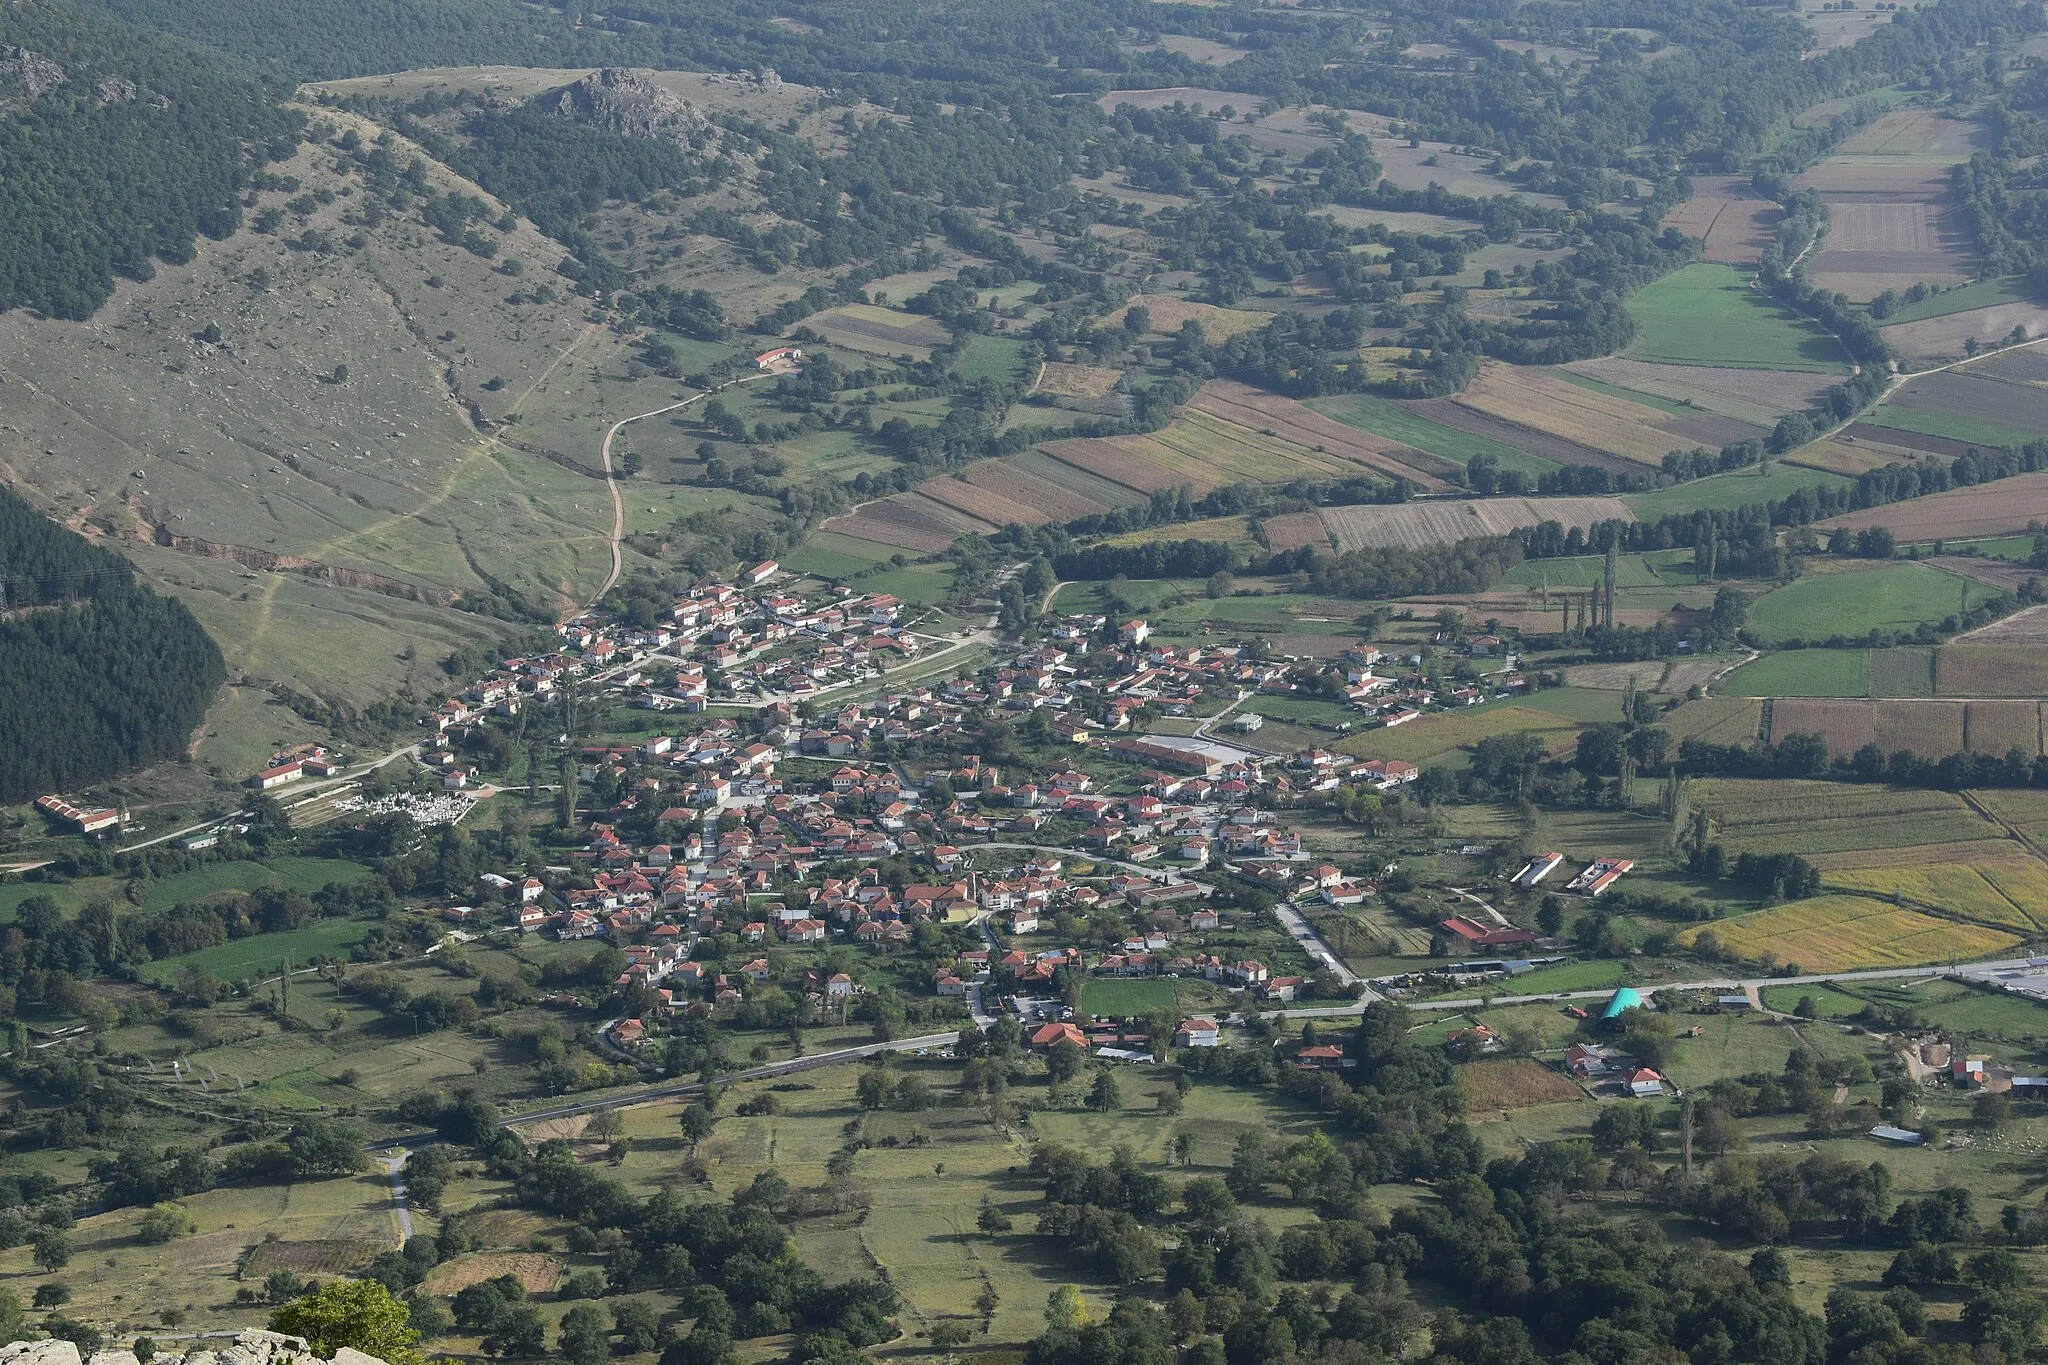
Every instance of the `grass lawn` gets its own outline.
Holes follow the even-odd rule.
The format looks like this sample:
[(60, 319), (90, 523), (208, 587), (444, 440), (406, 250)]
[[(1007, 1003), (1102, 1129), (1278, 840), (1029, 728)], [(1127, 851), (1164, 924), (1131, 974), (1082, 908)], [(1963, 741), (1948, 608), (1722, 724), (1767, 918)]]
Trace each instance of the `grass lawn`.
[(1310, 400), (1308, 406), (1334, 419), (1440, 457), (1464, 464), (1476, 455), (1490, 454), (1498, 458), (1502, 467), (1538, 474), (1556, 469), (1555, 463), (1493, 440), (1447, 427), (1422, 416), (1397, 401), (1363, 393)]
[(1844, 476), (1781, 464), (1771, 464), (1769, 474), (1760, 472), (1765, 466), (1695, 481), (1652, 492), (1627, 496), (1624, 500), (1640, 518), (1648, 519), (1703, 510), (1723, 510), (1781, 499), (1802, 488), (1840, 485), (1850, 482)]
[(1824, 1019), (1852, 1018), (1866, 1008), (1867, 1002), (1849, 991), (1822, 984), (1769, 987), (1760, 992), (1760, 997), (1768, 1008), (1785, 1013), (1793, 1013), (1802, 999), (1812, 999), (1818, 1017)]
[(1498, 984), (1502, 991), (1516, 995), (1600, 989), (1622, 985), (1626, 975), (1624, 964), (1614, 961), (1582, 961), (1541, 968)]
[(2007, 427), (1886, 402), (1861, 419), (1874, 426), (1943, 437), (1993, 447), (2019, 446), (2033, 439), (2035, 435)]
[(157, 960), (142, 968), (142, 975), (155, 982), (168, 983), (187, 965), (199, 965), (225, 980), (243, 979), (272, 971), (286, 956), (300, 966), (316, 955), (344, 955), (367, 935), (370, 922), (359, 920), (324, 920), (289, 932), (255, 935), (211, 948)]
[(1869, 694), (1870, 682), (1866, 651), (1859, 649), (1800, 649), (1771, 654), (1730, 673), (1718, 687), (1726, 695), (1742, 697), (1863, 697)]
[(2012, 302), (2024, 302), (2031, 298), (2025, 276), (2009, 276), (1981, 281), (1942, 292), (1913, 305), (1900, 308), (1882, 320), (1880, 325), (1889, 326)]
[(1837, 636), (1856, 637), (1872, 631), (1909, 631), (1922, 622), (1938, 622), (1966, 603), (1972, 607), (1998, 594), (1993, 587), (1956, 577), (1919, 563), (1893, 562), (1875, 568), (1846, 570), (1802, 579), (1759, 598), (1751, 605), (1750, 624), (1759, 635), (1772, 640), (1820, 640)]
[(1082, 1011), (1087, 1014), (1117, 1017), (1141, 1016), (1154, 1009), (1174, 1009), (1177, 1003), (1177, 984), (1171, 981), (1156, 979), (1099, 979), (1086, 982), (1082, 990)]
[(1838, 344), (1822, 330), (1751, 289), (1748, 274), (1724, 265), (1693, 263), (1631, 295), (1626, 305), (1639, 327), (1639, 338), (1627, 354), (1646, 361), (1740, 368), (1821, 371), (1846, 370), (1847, 362)]

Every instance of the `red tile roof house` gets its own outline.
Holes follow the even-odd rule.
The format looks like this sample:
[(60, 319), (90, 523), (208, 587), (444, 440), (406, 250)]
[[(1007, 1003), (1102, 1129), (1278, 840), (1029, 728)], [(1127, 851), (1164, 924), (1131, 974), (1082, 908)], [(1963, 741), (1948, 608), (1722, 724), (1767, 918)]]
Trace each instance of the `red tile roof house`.
[(1087, 1040), (1081, 1029), (1071, 1022), (1045, 1024), (1031, 1035), (1030, 1046), (1036, 1049), (1049, 1050), (1062, 1041), (1067, 1041), (1085, 1049), (1087, 1045)]

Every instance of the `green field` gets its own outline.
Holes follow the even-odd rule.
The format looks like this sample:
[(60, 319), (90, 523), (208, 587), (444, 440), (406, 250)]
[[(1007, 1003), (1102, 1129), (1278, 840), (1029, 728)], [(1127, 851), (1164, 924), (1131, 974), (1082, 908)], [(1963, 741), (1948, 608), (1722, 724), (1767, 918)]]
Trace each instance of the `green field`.
[(964, 350), (953, 368), (953, 375), (969, 380), (988, 378), (1004, 383), (1021, 382), (1029, 377), (1029, 369), (1024, 358), (1025, 343), (1009, 338), (982, 336), (974, 339)]
[(1942, 292), (1913, 305), (1901, 308), (1881, 321), (1885, 327), (2006, 303), (2027, 301), (2031, 296), (2024, 276), (2009, 276), (1985, 280)]
[(1849, 480), (1843, 476), (1776, 463), (1764, 474), (1765, 466), (1694, 481), (1647, 493), (1630, 495), (1623, 499), (1641, 519), (1648, 519), (1703, 510), (1723, 510), (1785, 498), (1799, 489), (1847, 484)]
[(252, 891), (267, 885), (303, 893), (315, 892), (331, 882), (353, 883), (369, 873), (366, 866), (338, 859), (292, 857), (274, 859), (268, 864), (240, 861), (211, 864), (166, 878), (151, 887), (140, 903), (143, 910), (159, 910), (225, 892)]
[(1717, 689), (1725, 695), (1744, 697), (1863, 697), (1869, 694), (1870, 682), (1866, 651), (1859, 649), (1799, 649), (1770, 654), (1730, 673)]
[(1846, 370), (1847, 362), (1838, 344), (1824, 332), (1751, 288), (1748, 274), (1723, 265), (1694, 263), (1636, 292), (1626, 303), (1639, 328), (1639, 338), (1627, 353), (1641, 360), (1738, 368), (1823, 371)]
[(1154, 1009), (1175, 1009), (1177, 1002), (1177, 983), (1168, 980), (1136, 978), (1132, 979), (1097, 979), (1087, 981), (1082, 987), (1081, 1007), (1084, 1014), (1118, 1017), (1141, 1016)]
[(272, 971), (287, 956), (298, 966), (317, 956), (344, 955), (367, 935), (371, 922), (360, 920), (325, 920), (289, 932), (255, 935), (211, 948), (158, 960), (141, 969), (146, 980), (170, 984), (186, 966), (198, 965), (225, 980), (244, 979)]
[[(1503, 583), (1528, 588), (1587, 589), (1604, 583), (1604, 556), (1595, 555), (1525, 561), (1506, 572), (1501, 579)], [(1641, 555), (1624, 555), (1617, 558), (1616, 585), (1621, 588), (1660, 587), (1665, 581)]]
[(1557, 464), (1488, 438), (1459, 431), (1425, 418), (1399, 402), (1367, 394), (1353, 394), (1310, 400), (1308, 406), (1336, 420), (1410, 446), (1418, 450), (1463, 464), (1478, 455), (1493, 455), (1502, 467), (1537, 474), (1556, 470)]
[(1519, 995), (1601, 989), (1621, 985), (1626, 974), (1626, 965), (1615, 961), (1582, 961), (1542, 967), (1524, 975), (1511, 978), (1499, 984), (1503, 993)]
[(1837, 636), (1856, 637), (1872, 631), (1894, 632), (1909, 631), (1922, 622), (1937, 622), (1956, 612), (1966, 599), (1971, 607), (1999, 594), (1996, 589), (1916, 563), (1898, 562), (1866, 570), (1846, 570), (1803, 579), (1758, 598), (1751, 607), (1750, 625), (1760, 636), (1773, 640), (1821, 640)]
[(2033, 536), (2009, 536), (1981, 540), (1947, 542), (1944, 547), (1948, 553), (1962, 553), (1972, 551), (1985, 557), (2023, 563), (2030, 559), (2034, 548)]
[(2035, 435), (2008, 427), (1974, 421), (1941, 413), (1886, 403), (1860, 419), (1873, 426), (1948, 438), (1991, 447), (2020, 446), (2033, 439)]

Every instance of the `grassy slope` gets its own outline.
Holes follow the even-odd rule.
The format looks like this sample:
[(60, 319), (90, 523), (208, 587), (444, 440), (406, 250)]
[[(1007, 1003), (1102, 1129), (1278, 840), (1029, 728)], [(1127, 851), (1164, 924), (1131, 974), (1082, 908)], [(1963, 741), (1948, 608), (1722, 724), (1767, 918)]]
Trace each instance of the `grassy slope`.
[(1990, 586), (1957, 579), (1925, 565), (1901, 562), (1864, 570), (1849, 570), (1806, 578), (1762, 596), (1751, 607), (1750, 624), (1761, 635), (1770, 639), (1825, 639), (1836, 635), (1855, 636), (1874, 630), (1895, 632), (1910, 629), (1922, 622), (1938, 621), (1957, 611), (1967, 593), (1971, 606), (1997, 594)]

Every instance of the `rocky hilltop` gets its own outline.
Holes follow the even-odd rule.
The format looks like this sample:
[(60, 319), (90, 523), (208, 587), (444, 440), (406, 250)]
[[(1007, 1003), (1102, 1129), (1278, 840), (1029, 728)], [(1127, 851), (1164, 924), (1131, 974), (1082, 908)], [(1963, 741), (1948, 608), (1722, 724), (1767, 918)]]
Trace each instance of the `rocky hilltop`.
[(132, 1350), (106, 1350), (83, 1357), (74, 1342), (53, 1339), (12, 1343), (0, 1348), (0, 1365), (387, 1365), (383, 1360), (344, 1346), (328, 1361), (314, 1354), (304, 1339), (274, 1332), (251, 1329), (216, 1347), (196, 1345), (188, 1351), (158, 1349), (149, 1362), (141, 1362)]
[(545, 106), (558, 116), (598, 126), (629, 137), (667, 138), (682, 142), (708, 126), (708, 119), (697, 106), (655, 83), (647, 72), (620, 68), (603, 68), (560, 90), (542, 97)]

